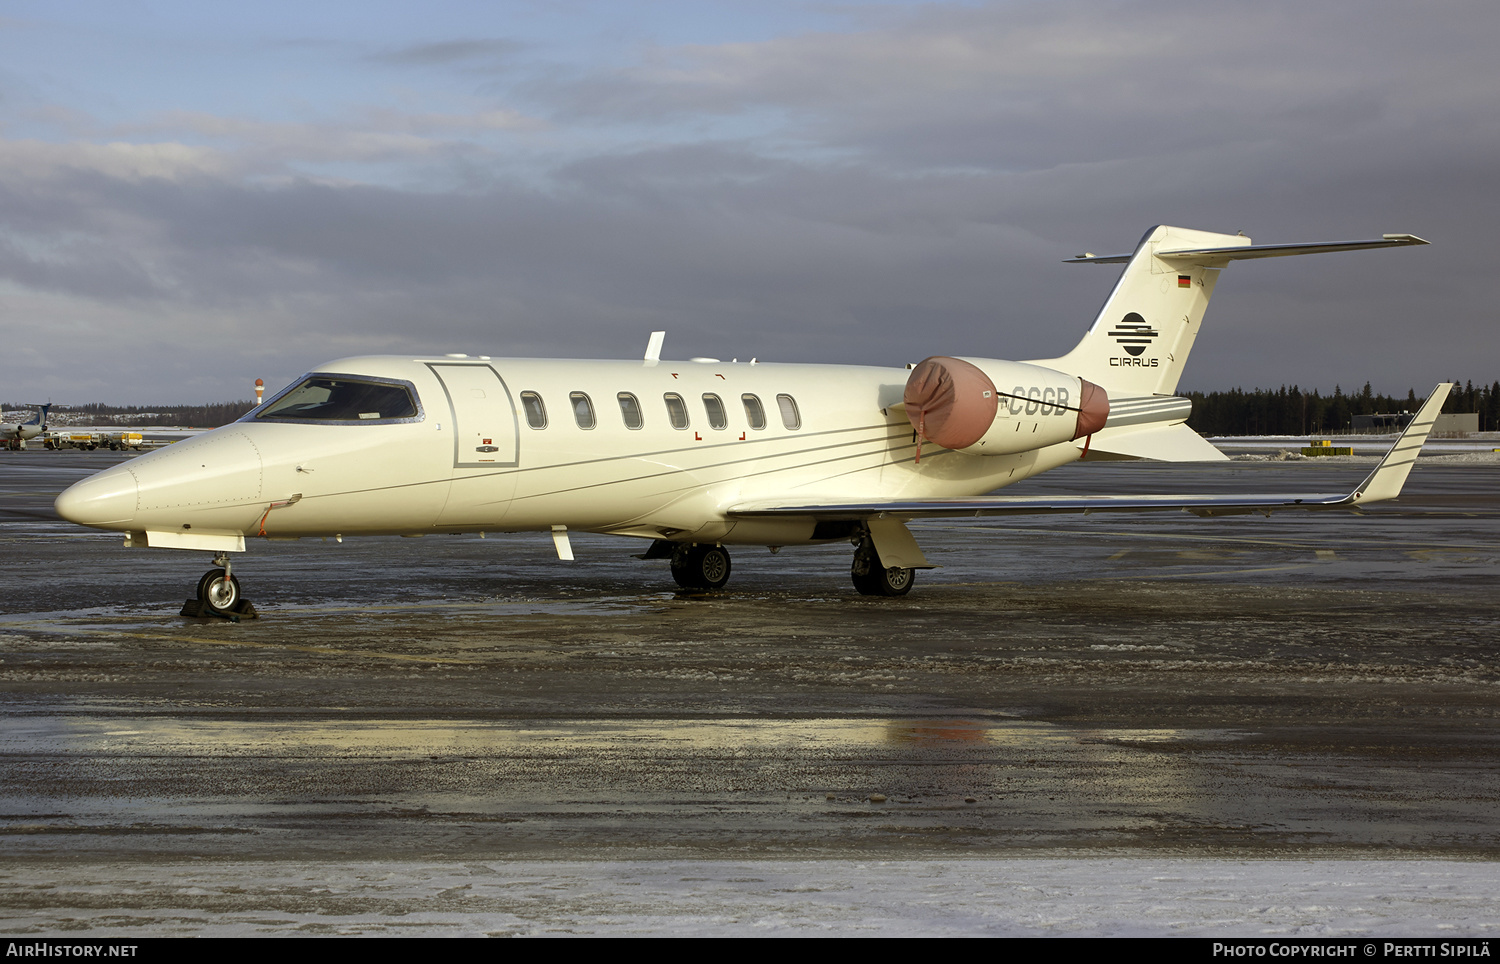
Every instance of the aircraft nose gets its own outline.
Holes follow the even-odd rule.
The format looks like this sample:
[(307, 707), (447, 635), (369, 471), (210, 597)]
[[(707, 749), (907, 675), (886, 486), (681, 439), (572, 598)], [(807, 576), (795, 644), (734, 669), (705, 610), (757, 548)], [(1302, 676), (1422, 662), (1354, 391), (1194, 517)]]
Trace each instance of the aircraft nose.
[(64, 519), (82, 525), (103, 526), (130, 522), (135, 517), (138, 501), (138, 487), (136, 477), (125, 466), (116, 466), (76, 483), (64, 491), (54, 502), (57, 513)]

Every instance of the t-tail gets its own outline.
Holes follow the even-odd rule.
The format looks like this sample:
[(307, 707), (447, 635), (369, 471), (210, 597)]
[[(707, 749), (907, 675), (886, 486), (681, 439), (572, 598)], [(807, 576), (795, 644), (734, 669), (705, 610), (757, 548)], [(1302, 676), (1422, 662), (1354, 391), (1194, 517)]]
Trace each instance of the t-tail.
[(1108, 420), (1084, 451), (1088, 458), (1143, 458), (1170, 461), (1222, 460), (1223, 456), (1184, 424), (1192, 409), (1188, 401), (1174, 396), (1220, 273), (1229, 261), (1426, 244), (1424, 240), (1408, 234), (1387, 234), (1378, 239), (1334, 242), (1257, 245), (1244, 235), (1227, 235), (1159, 225), (1146, 232), (1133, 253), (1103, 256), (1085, 254), (1065, 262), (1079, 264), (1125, 264), (1124, 270), (1086, 336), (1065, 356), (1031, 363), (1071, 374), (1102, 387), (1109, 397)]
[(1407, 234), (1386, 234), (1379, 239), (1333, 242), (1257, 245), (1244, 235), (1228, 235), (1161, 225), (1147, 231), (1132, 254), (1097, 256), (1088, 253), (1066, 261), (1073, 264), (1126, 264), (1125, 268), (1090, 329), (1075, 349), (1060, 358), (1032, 362), (1082, 377), (1105, 388), (1112, 398), (1171, 395), (1176, 391), (1185, 363), (1194, 344), (1220, 272), (1230, 261), (1296, 255), (1427, 244), (1423, 239)]

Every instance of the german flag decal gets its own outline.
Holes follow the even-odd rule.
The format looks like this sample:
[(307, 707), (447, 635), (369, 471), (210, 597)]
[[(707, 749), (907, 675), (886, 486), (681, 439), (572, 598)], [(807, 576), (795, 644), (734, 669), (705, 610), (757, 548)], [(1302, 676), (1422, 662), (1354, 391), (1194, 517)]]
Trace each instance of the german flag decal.
[(1190, 288), (1192, 284), (1191, 276), (1187, 275), (1178, 275), (1178, 288)]

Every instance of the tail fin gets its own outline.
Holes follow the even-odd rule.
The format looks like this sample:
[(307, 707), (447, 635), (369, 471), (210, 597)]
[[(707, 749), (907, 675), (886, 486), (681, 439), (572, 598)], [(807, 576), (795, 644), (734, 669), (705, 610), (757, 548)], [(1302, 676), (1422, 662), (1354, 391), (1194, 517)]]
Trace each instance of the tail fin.
[(1124, 270), (1089, 331), (1073, 350), (1060, 358), (1031, 362), (1082, 377), (1102, 386), (1112, 395), (1169, 395), (1175, 391), (1221, 269), (1234, 260), (1425, 244), (1424, 240), (1407, 234), (1388, 234), (1377, 240), (1291, 244), (1255, 245), (1244, 235), (1227, 235), (1159, 225), (1145, 233), (1133, 254), (1105, 256), (1083, 255), (1066, 263), (1127, 264)]
[(28, 420), (20, 424), (28, 426), (37, 425), (41, 431), (46, 431), (49, 414), (52, 404), (49, 400), (48, 404), (40, 405), (37, 412)]

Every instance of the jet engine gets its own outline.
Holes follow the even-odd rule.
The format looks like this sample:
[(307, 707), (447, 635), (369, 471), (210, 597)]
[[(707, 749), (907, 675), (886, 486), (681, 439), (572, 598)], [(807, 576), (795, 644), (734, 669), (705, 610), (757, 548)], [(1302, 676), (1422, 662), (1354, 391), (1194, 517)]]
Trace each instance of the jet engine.
[(904, 391), (905, 412), (919, 437), (951, 450), (980, 455), (1008, 455), (1089, 436), (1104, 426), (1110, 407), (1106, 390), (1086, 380), (1036, 365), (990, 359), (933, 356), (913, 367)]

